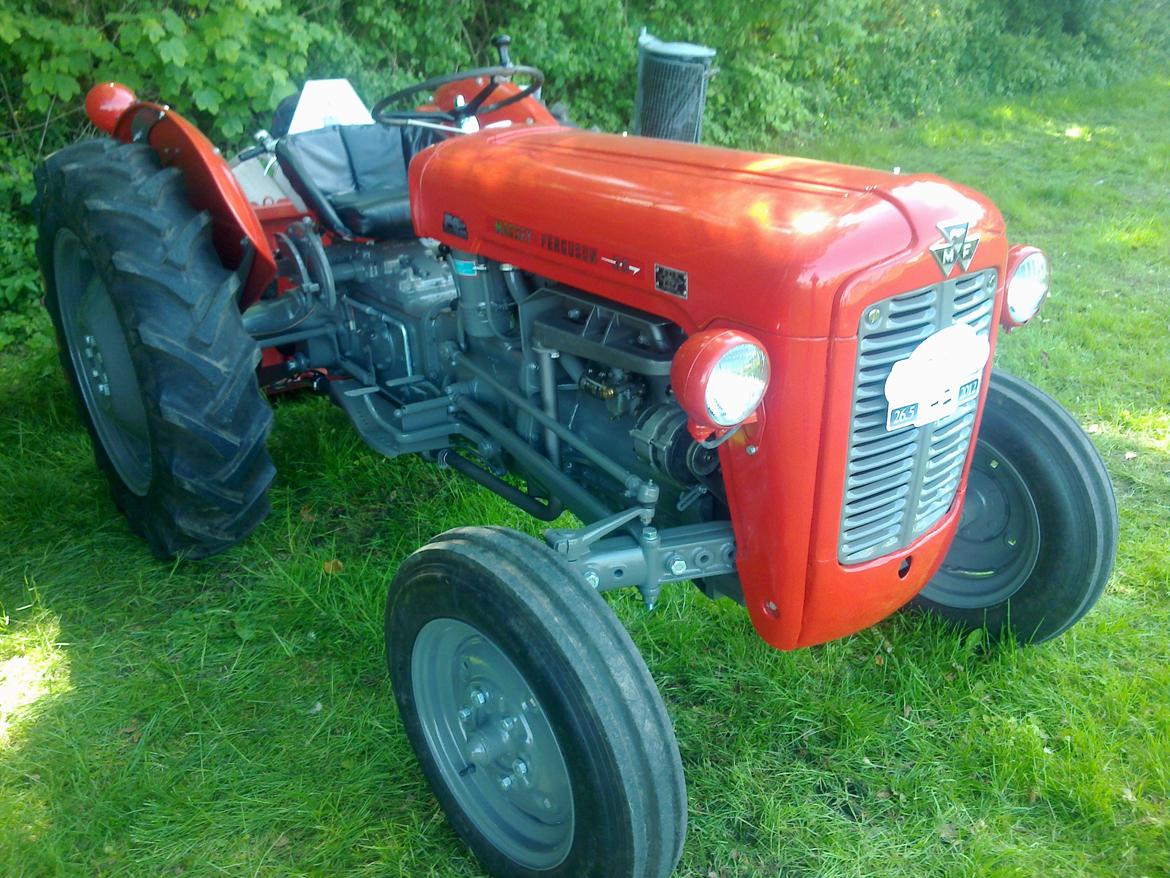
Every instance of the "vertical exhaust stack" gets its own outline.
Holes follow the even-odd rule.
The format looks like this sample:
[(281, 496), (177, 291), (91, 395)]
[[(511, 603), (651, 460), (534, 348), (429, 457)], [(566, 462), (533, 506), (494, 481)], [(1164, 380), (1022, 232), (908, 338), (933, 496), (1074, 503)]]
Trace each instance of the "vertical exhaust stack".
[(697, 143), (700, 139), (707, 84), (713, 72), (712, 65), (716, 53), (715, 49), (684, 42), (663, 42), (643, 28), (638, 40), (638, 77), (632, 134)]

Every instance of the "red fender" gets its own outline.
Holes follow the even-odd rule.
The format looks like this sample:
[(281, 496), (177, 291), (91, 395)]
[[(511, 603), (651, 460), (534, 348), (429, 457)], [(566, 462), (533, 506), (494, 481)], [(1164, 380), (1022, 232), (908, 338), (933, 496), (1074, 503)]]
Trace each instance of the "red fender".
[(110, 82), (97, 85), (86, 96), (86, 112), (96, 127), (124, 142), (146, 142), (157, 152), (163, 167), (177, 166), (184, 174), (190, 203), (197, 209), (211, 215), (213, 243), (224, 265), (230, 269), (239, 269), (250, 247), (254, 256), (240, 295), (241, 310), (254, 302), (275, 278), (277, 273), (275, 257), (258, 217), (220, 152), (194, 125), (167, 106), (138, 100), (130, 89), (118, 83)]

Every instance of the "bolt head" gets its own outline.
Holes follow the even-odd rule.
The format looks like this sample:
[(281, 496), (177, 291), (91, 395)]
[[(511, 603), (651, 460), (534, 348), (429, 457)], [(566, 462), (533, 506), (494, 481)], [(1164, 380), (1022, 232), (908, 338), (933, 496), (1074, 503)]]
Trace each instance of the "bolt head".
[(599, 587), (600, 583), (600, 577), (594, 570), (587, 570), (584, 574), (584, 579), (589, 586), (595, 589)]
[(754, 445), (748, 445), (745, 450), (749, 456), (755, 456), (758, 452), (758, 446)]
[(96, 344), (96, 338), (91, 335), (85, 335), (84, 338), (84, 344), (88, 347), (94, 347)]
[(529, 769), (527, 764), (522, 758), (517, 758), (513, 764), (513, 769), (515, 773), (522, 776), (527, 774)]
[(471, 692), (471, 700), (476, 704), (481, 706), (487, 703), (489, 697), (487, 693), (481, 689), (477, 688)]
[(686, 560), (678, 556), (671, 556), (667, 562), (668, 570), (674, 575), (681, 575), (685, 573), (687, 569), (687, 564)]
[(500, 778), (499, 784), (502, 790), (507, 791), (511, 789), (514, 782), (511, 776), (505, 775)]
[(999, 461), (996, 459), (991, 459), (989, 462), (989, 468), (996, 469), (999, 465)]
[(99, 393), (104, 396), (110, 396), (111, 391), (108, 383), (100, 383), (97, 388)]
[(869, 309), (865, 316), (866, 323), (870, 326), (876, 326), (881, 320), (881, 311), (879, 307), (874, 307)]
[(458, 716), (461, 722), (465, 723), (470, 721), (474, 715), (472, 709), (468, 708), (463, 708), (458, 711)]

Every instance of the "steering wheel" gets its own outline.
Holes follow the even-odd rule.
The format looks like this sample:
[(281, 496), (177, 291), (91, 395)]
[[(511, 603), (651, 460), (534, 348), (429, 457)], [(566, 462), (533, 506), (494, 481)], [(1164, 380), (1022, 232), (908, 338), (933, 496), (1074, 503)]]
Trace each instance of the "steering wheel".
[[(396, 92), (380, 100), (373, 108), (372, 115), (376, 121), (385, 124), (392, 124), (403, 117), (402, 111), (396, 113), (388, 111), (389, 107), (421, 92), (432, 92), (444, 85), (467, 79), (487, 78), (487, 84), (466, 104), (448, 111), (427, 114), (431, 119), (436, 116), (455, 122), (480, 113), (490, 113), (518, 102), (531, 95), (543, 85), (545, 75), (538, 68), (527, 66), (506, 66), (498, 65), (455, 72), (431, 78)], [(485, 106), (487, 100), (506, 77), (510, 78), (517, 75), (526, 76), (530, 79), (529, 84), (515, 94)]]

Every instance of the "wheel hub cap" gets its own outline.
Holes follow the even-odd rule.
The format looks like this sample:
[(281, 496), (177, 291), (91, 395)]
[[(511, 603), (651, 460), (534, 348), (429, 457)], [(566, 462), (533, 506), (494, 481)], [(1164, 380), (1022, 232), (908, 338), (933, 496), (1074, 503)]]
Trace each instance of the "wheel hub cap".
[(983, 440), (977, 442), (958, 532), (939, 571), (921, 593), (923, 597), (946, 606), (962, 609), (982, 609), (998, 605), (1012, 596), (1025, 582), (1035, 566), (1040, 550), (1039, 519), (1034, 498), (1023, 478), (1007, 457)]
[(126, 338), (112, 297), (96, 271), (88, 252), (73, 232), (62, 228), (54, 239), (54, 275), (63, 333), (82, 398), (102, 447), (122, 481), (136, 494), (145, 494), (151, 482), (152, 462), (148, 424), (139, 384)]
[(524, 677), (494, 641), (467, 623), (453, 619), (435, 619), (420, 629), (412, 651), (412, 682), (417, 713), (431, 753), (448, 788), (479, 831), (508, 857), (532, 869), (550, 869), (563, 862), (572, 845), (575, 817), (568, 769), (552, 726)]

